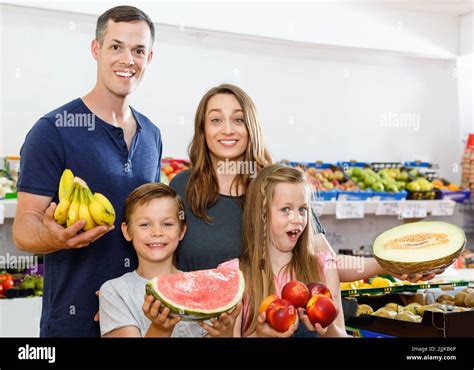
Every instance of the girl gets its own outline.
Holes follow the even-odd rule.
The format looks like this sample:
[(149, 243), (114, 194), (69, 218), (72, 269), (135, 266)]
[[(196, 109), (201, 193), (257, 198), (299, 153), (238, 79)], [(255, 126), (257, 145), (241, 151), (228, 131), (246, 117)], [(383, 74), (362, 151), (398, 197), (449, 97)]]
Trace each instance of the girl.
[(313, 228), (312, 215), (310, 208), (310, 190), (303, 174), (300, 170), (280, 165), (270, 165), (261, 170), (258, 176), (249, 186), (245, 201), (243, 218), (241, 267), (246, 280), (246, 289), (241, 320), (237, 320), (234, 335), (253, 336), (272, 336), (287, 337), (293, 335), (297, 327), (297, 322), (284, 333), (280, 333), (272, 329), (265, 321), (265, 313), (258, 315), (259, 304), (270, 294), (280, 295), (284, 285), (291, 280), (299, 280), (305, 283), (320, 281), (327, 285), (331, 292), (338, 311), (337, 319), (325, 330), (318, 324), (312, 325), (302, 309), (299, 309), (299, 317), (307, 330), (330, 336), (346, 336), (341, 301), (338, 272), (334, 262), (335, 255), (322, 233), (316, 234)]

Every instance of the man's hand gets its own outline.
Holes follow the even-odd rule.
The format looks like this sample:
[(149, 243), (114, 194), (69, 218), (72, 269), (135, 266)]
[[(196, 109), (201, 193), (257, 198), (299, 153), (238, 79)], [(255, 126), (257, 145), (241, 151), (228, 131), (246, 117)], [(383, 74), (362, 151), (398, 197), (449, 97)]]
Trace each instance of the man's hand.
[(57, 207), (56, 203), (52, 202), (45, 212), (43, 219), (44, 228), (42, 229), (41, 238), (50, 245), (56, 249), (70, 249), (86, 247), (96, 240), (98, 239), (108, 232), (114, 229), (114, 225), (109, 227), (105, 226), (97, 226), (85, 232), (79, 233), (86, 223), (86, 220), (80, 220), (69, 227), (65, 228), (57, 223), (54, 218), (54, 213)]

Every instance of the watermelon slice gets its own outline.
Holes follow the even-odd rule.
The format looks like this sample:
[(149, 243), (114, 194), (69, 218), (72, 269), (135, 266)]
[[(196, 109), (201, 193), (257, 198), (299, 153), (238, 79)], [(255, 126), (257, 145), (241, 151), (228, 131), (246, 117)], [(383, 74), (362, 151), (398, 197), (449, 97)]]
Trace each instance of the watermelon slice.
[(146, 292), (158, 299), (166, 306), (170, 308), (171, 314), (178, 315), (187, 320), (201, 320), (218, 316), (222, 313), (231, 310), (242, 298), (245, 286), (243, 275), (241, 271), (233, 267), (219, 267), (215, 269), (204, 270), (189, 272), (180, 272), (175, 274), (157, 277), (149, 281), (146, 286)]

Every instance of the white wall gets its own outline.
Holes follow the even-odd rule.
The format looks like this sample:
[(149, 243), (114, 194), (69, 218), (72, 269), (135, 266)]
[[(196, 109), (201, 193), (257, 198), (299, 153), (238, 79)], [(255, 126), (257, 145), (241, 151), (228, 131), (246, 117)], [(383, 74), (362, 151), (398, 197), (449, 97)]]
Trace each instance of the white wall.
[[(459, 119), (455, 60), (431, 59), (398, 56), (392, 53), (328, 48), (209, 32), (208, 38), (197, 38), (175, 27), (159, 27), (155, 60), (134, 97), (134, 106), (157, 123), (164, 134), (164, 155), (186, 156), (186, 148), (192, 136), (194, 113), (200, 98), (208, 88), (222, 82), (236, 83), (245, 89), (255, 101), (261, 116), (267, 141), (275, 159), (319, 160), (332, 161), (353, 158), (370, 161), (421, 159), (439, 163), (449, 176), (454, 163), (459, 163)], [(89, 43), (93, 36), (96, 17), (91, 16), (3, 6), (1, 23), (3, 28), (1, 68), (2, 92), (1, 125), (4, 137), (0, 154), (17, 154), (27, 132), (40, 115), (88, 91), (95, 82), (95, 66), (89, 51)], [(409, 127), (397, 127), (397, 114), (411, 114), (420, 121)], [(389, 120), (384, 127), (383, 116)]]
[[(352, 0), (348, 1), (343, 0), (283, 1), (204, 1), (200, 0), (182, 1), (142, 1), (128, 0), (127, 4), (138, 6), (149, 14), (153, 21), (162, 24), (217, 31), (243, 35), (250, 35), (329, 46), (395, 51), (439, 58), (452, 58), (456, 56), (458, 45), (456, 16), (413, 11), (397, 8), (397, 1)], [(5, 2), (97, 16), (112, 6), (123, 3), (115, 1), (46, 1), (42, 0), (30, 1), (9, 0)]]
[(458, 79), (459, 108), (460, 116), (460, 131), (461, 137), (464, 141), (469, 133), (474, 133), (474, 98), (473, 94), (474, 78), (473, 70), (474, 62), (474, 41), (473, 37), (474, 27), (474, 12), (461, 16), (459, 22), (459, 37), (460, 41), (459, 56), (457, 61)]

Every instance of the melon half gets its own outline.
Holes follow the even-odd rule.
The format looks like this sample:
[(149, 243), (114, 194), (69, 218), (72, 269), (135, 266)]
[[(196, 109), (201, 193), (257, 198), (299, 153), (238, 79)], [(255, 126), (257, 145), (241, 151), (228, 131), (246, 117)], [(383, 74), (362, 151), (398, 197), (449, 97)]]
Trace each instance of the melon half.
[(452, 264), (454, 259), (460, 255), (466, 243), (466, 239), (464, 231), (457, 226), (443, 222), (422, 221), (420, 222), (410, 223), (399, 226), (386, 231), (376, 238), (373, 247), (373, 254), (380, 266), (390, 273), (397, 274), (420, 274), (436, 273)]
[(186, 320), (201, 320), (219, 316), (222, 313), (231, 310), (242, 298), (245, 288), (244, 279), (242, 273), (238, 268), (230, 267), (221, 267), (214, 269), (204, 270), (189, 272), (180, 272), (175, 274), (157, 277), (148, 282), (146, 288), (146, 293), (152, 295), (170, 309), (172, 315), (178, 315)]

